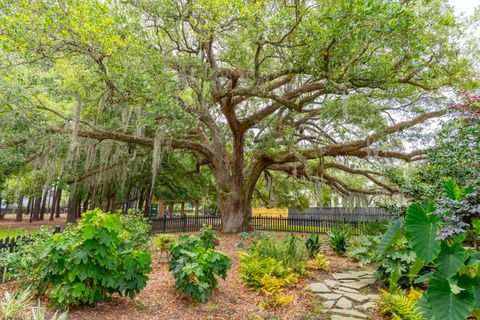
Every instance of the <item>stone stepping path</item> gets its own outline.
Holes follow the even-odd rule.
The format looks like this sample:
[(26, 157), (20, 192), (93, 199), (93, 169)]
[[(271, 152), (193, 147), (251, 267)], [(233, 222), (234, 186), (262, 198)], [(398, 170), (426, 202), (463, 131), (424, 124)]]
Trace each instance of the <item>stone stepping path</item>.
[(367, 311), (375, 307), (375, 299), (379, 298), (377, 294), (366, 294), (369, 286), (375, 283), (373, 275), (373, 271), (365, 270), (359, 271), (351, 271), (343, 273), (334, 273), (331, 275), (332, 279), (327, 279), (321, 282), (317, 282), (309, 284), (306, 289), (316, 294), (324, 300), (323, 305), (331, 315), (331, 320), (352, 320), (367, 319)]

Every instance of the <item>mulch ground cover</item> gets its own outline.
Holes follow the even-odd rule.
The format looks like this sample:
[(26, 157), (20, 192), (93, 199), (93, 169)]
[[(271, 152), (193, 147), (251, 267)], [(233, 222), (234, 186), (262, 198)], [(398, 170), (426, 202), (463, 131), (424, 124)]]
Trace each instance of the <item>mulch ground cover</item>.
[[(320, 271), (308, 272), (295, 287), (287, 289), (285, 293), (292, 296), (293, 300), (288, 306), (271, 309), (265, 309), (260, 306), (265, 297), (261, 294), (253, 291), (243, 284), (238, 274), (239, 268), (238, 253), (240, 249), (235, 248), (235, 244), (242, 242), (246, 248), (251, 244), (251, 239), (244, 240), (237, 235), (225, 234), (218, 234), (220, 241), (219, 249), (229, 256), (232, 260), (232, 268), (228, 273), (226, 281), (220, 279), (219, 283), (212, 296), (205, 304), (195, 303), (175, 289), (174, 279), (168, 269), (168, 262), (165, 256), (161, 257), (157, 254), (153, 254), (153, 270), (150, 274), (147, 286), (133, 299), (116, 296), (109, 302), (101, 303), (94, 307), (83, 306), (70, 308), (68, 320), (94, 320), (98, 319), (113, 320), (141, 320), (145, 319), (162, 320), (256, 320), (266, 319), (273, 320), (296, 320), (311, 319), (308, 315), (314, 313), (316, 305), (312, 304), (310, 294), (304, 290), (307, 283), (319, 275)], [(361, 264), (344, 257), (339, 257), (329, 251), (326, 255), (332, 264), (329, 272), (361, 268)], [(0, 292), (7, 290), (11, 291), (15, 286), (14, 282), (0, 285)], [(277, 237), (285, 234), (275, 233)], [(58, 219), (53, 225), (58, 224)]]

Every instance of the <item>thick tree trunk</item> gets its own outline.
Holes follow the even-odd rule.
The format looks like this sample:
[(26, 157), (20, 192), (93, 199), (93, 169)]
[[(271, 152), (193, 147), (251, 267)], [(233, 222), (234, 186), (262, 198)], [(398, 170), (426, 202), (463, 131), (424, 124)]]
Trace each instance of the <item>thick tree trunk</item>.
[(46, 191), (42, 199), (40, 212), (39, 219), (39, 220), (43, 221), (44, 219), (45, 214), (46, 210), (46, 206), (48, 197), (48, 191)]
[(77, 214), (78, 206), (78, 195), (76, 194), (70, 194), (69, 201), (68, 209), (67, 214), (67, 222), (71, 223), (75, 223), (77, 218), (78, 212)]
[(23, 207), (23, 199), (24, 199), (23, 195), (20, 195), (18, 199), (17, 206), (16, 214), (16, 218), (15, 220), (16, 222), (20, 222), (22, 221)]
[(32, 213), (32, 221), (38, 221), (39, 219), (40, 212), (42, 199), (41, 193), (37, 193), (35, 197)]

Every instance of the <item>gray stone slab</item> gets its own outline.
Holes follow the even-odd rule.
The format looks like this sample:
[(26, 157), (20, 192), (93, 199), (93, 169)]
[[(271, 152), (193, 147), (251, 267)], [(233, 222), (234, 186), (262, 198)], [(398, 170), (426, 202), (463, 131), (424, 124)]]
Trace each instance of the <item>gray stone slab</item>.
[(358, 281), (364, 283), (365, 283), (369, 285), (371, 285), (375, 283), (376, 281), (375, 279), (371, 278), (362, 278)]
[(357, 282), (346, 283), (342, 283), (342, 286), (345, 287), (355, 289), (360, 289), (365, 287), (369, 285), (368, 283), (362, 282), (357, 281)]
[(360, 318), (356, 318), (344, 316), (335, 314), (336, 315), (332, 315), (330, 319), (333, 320), (357, 320)]
[(335, 305), (336, 300), (327, 300), (323, 302), (323, 306), (326, 308), (330, 309), (333, 308), (334, 304)]
[(337, 308), (329, 310), (333, 313), (335, 313), (343, 315), (350, 316), (357, 319), (366, 319), (367, 317), (365, 314), (359, 311), (351, 309), (338, 309)]
[(368, 311), (366, 310), (373, 309), (375, 307), (375, 303), (371, 301), (367, 302), (361, 305), (360, 305), (356, 307), (360, 310)]
[(359, 291), (355, 289), (344, 287), (340, 287), (337, 289), (333, 291), (336, 292), (338, 291), (342, 293), (345, 292), (355, 293), (359, 294)]
[(336, 305), (337, 308), (345, 309), (349, 309), (352, 308), (352, 302), (346, 298), (345, 297), (341, 297), (337, 302)]
[(339, 282), (335, 280), (333, 280), (327, 279), (329, 280), (324, 280), (324, 283), (331, 288), (334, 288), (338, 286), (339, 284)]
[(342, 298), (342, 294), (334, 293), (322, 293), (324, 294), (319, 294), (319, 296), (327, 300), (335, 300), (340, 298), (341, 296)]
[(350, 273), (333, 273), (332, 276), (335, 280), (339, 280), (354, 279), (354, 280), (358, 278), (358, 276)]
[(368, 296), (366, 295), (354, 293), (350, 293), (346, 292), (345, 294), (344, 292), (344, 296), (348, 298), (353, 301), (361, 303), (361, 302), (365, 302), (365, 301), (369, 300)]
[(306, 289), (315, 293), (327, 293), (331, 292), (331, 289), (323, 283), (310, 283), (306, 288)]

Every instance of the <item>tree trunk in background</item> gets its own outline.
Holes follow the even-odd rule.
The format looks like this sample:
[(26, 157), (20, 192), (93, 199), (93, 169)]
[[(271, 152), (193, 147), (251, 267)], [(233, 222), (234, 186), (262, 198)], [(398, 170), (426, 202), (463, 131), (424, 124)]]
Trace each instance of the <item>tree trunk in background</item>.
[(173, 218), (174, 208), (174, 202), (169, 202), (169, 206), (168, 211), (170, 219), (172, 216)]
[(141, 193), (139, 200), (138, 206), (138, 210), (142, 211), (143, 209), (145, 198), (145, 194), (143, 193)]
[(30, 196), (28, 196), (28, 199), (27, 206), (26, 210), (24, 214), (26, 215), (30, 214), (31, 210), (32, 197)]
[(32, 216), (32, 221), (38, 221), (39, 219), (39, 217), (41, 205), (42, 200), (41, 193), (36, 193), (34, 200), (33, 208), (31, 216)]
[(55, 216), (56, 208), (56, 202), (58, 191), (58, 187), (56, 187), (53, 189), (51, 202), (50, 209), (50, 214), (49, 221), (53, 221)]
[(44, 195), (41, 202), (41, 207), (40, 211), (39, 220), (43, 221), (44, 219), (45, 214), (46, 210), (48, 195), (48, 190), (47, 190)]
[(144, 217), (148, 217), (150, 214), (151, 197), (150, 193), (147, 193), (145, 197), (145, 209), (143, 215)]
[(67, 222), (71, 223), (75, 223), (76, 222), (77, 214), (77, 208), (78, 210), (77, 201), (78, 196), (75, 192), (74, 194), (70, 193), (69, 200), (67, 215)]
[(15, 221), (17, 222), (21, 222), (22, 221), (23, 207), (23, 200), (24, 198), (22, 194), (20, 194), (18, 200), (17, 204), (16, 217)]
[(56, 218), (60, 218), (60, 209), (62, 193), (62, 189), (60, 187), (57, 189), (57, 193), (55, 207), (55, 216)]

